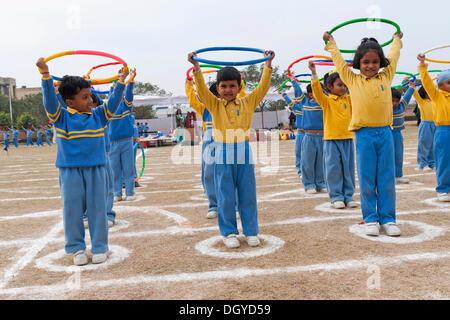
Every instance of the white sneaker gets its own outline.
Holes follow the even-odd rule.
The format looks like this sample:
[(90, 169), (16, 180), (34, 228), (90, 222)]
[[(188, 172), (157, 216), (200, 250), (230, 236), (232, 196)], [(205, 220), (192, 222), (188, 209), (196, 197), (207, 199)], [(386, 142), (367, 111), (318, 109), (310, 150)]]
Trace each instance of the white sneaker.
[(450, 198), (449, 194), (445, 193), (438, 193), (437, 196), (438, 200), (442, 202), (450, 202)]
[(258, 246), (260, 245), (260, 241), (257, 236), (247, 236), (246, 239), (247, 244), (252, 247)]
[(102, 253), (98, 254), (94, 254), (92, 258), (92, 262), (93, 264), (97, 264), (105, 262), (107, 259), (107, 254), (105, 253)]
[(238, 239), (237, 238), (236, 234), (231, 234), (223, 238), (223, 242), (227, 248), (236, 248), (240, 247), (240, 243)]
[(434, 168), (426, 167), (425, 168), (424, 166), (423, 171), (431, 171), (436, 170)]
[(309, 188), (311, 189), (307, 189), (306, 192), (308, 194), (315, 194), (318, 192), (313, 188)]
[(322, 193), (327, 193), (327, 189), (326, 188), (322, 188), (317, 191), (317, 192)]
[(371, 236), (378, 236), (379, 234), (379, 226), (378, 222), (374, 222), (370, 223), (365, 223), (364, 226), (365, 230), (365, 234)]
[(109, 220), (108, 221), (108, 227), (110, 228), (114, 226), (115, 225), (115, 221)]
[(341, 209), (345, 208), (345, 203), (342, 201), (336, 201), (332, 204), (335, 209)]
[(206, 216), (208, 219), (212, 219), (217, 217), (217, 211), (213, 210), (214, 211), (209, 211)]
[(409, 179), (401, 177), (397, 177), (399, 178), (395, 178), (396, 182), (396, 183), (401, 184), (407, 184), (409, 183)]
[(401, 235), (401, 231), (395, 223), (391, 222), (381, 225), (381, 227), (388, 236), (399, 236)]
[(354, 201), (349, 201), (351, 202), (348, 202), (346, 206), (350, 208), (354, 208), (358, 207), (358, 203)]
[(122, 196), (114, 196), (114, 202), (122, 201)]
[(81, 250), (74, 253), (73, 258), (73, 263), (78, 266), (80, 266), (88, 264), (88, 258), (86, 252), (83, 250)]
[(126, 196), (124, 200), (130, 201), (134, 201), (136, 198), (136, 196), (134, 195), (130, 196)]

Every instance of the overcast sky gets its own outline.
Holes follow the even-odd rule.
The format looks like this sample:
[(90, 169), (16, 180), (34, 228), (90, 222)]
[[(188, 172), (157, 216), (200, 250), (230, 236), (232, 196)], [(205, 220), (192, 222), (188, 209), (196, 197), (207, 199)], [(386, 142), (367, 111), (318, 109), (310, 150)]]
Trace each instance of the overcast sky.
[[(417, 53), (429, 48), (444, 44), (450, 44), (450, 1), (439, 0), (417, 1), (390, 0), (374, 1), (313, 1), (287, 0), (281, 1), (255, 0), (128, 0), (124, 1), (46, 0), (1, 0), (1, 17), (0, 76), (16, 78), (17, 86), (40, 86), (40, 76), (35, 65), (37, 58), (68, 50), (92, 50), (108, 52), (122, 58), (129, 64), (137, 68), (137, 81), (150, 82), (176, 95), (183, 94), (186, 70), (192, 66), (187, 60), (187, 53), (202, 48), (213, 46), (240, 46), (274, 50), (276, 54), (273, 64), (285, 70), (292, 61), (307, 55), (325, 55), (322, 33), (347, 20), (366, 17), (377, 17), (392, 20), (399, 24), (404, 33), (403, 46), (397, 71), (417, 73)], [(391, 25), (358, 23), (336, 31), (335, 38), (341, 49), (355, 49), (363, 36), (375, 36), (381, 44), (391, 38), (395, 30)], [(112, 61), (106, 58), (69, 56), (48, 62), (52, 74), (61, 76), (65, 74), (84, 75), (92, 66)], [(236, 61), (260, 58), (261, 54), (236, 52), (216, 53), (200, 53), (203, 58)], [(431, 58), (449, 60), (450, 48), (429, 53)], [(116, 66), (95, 71), (93, 77), (116, 75)], [(300, 63), (293, 68), (296, 73), (308, 73), (307, 63)], [(450, 64), (431, 64), (431, 68), (448, 69)], [(319, 73), (327, 72), (331, 67), (319, 67)], [(352, 59), (352, 54), (343, 54), (346, 59)], [(400, 76), (393, 82), (402, 80)]]

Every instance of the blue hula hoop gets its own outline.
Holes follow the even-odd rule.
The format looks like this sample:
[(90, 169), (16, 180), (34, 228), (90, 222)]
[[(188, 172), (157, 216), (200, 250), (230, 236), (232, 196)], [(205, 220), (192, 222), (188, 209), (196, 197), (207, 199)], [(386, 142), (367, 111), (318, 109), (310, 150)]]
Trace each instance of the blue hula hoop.
[(91, 87), (91, 92), (97, 94), (109, 94), (110, 92), (109, 90), (103, 91), (98, 91), (94, 89)]
[[(235, 66), (250, 65), (259, 63), (263, 62), (267, 60), (271, 57), (271, 53), (265, 57), (260, 59), (251, 60), (239, 62), (229, 62), (209, 60), (200, 58), (194, 56), (193, 59), (198, 62), (210, 64), (229, 66)], [(243, 47), (211, 47), (207, 48), (200, 49), (195, 51), (196, 54), (212, 51), (224, 51), (228, 50), (233, 51), (246, 51), (262, 53), (264, 54), (264, 50), (260, 49)]]

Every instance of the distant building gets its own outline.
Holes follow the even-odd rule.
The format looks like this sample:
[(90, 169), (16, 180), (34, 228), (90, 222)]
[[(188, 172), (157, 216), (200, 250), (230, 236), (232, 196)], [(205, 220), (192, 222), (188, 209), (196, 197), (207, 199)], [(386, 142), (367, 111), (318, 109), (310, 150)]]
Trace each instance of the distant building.
[(11, 84), (11, 89), (12, 97), (16, 97), (16, 81), (14, 78), (0, 77), (0, 94), (2, 94), (6, 96), (9, 96), (9, 88)]
[(16, 88), (16, 96), (14, 96), (18, 99), (21, 99), (25, 97), (27, 95), (32, 95), (37, 94), (42, 92), (42, 91), (41, 87), (32, 87), (28, 88), (25, 86), (20, 87), (22, 88)]

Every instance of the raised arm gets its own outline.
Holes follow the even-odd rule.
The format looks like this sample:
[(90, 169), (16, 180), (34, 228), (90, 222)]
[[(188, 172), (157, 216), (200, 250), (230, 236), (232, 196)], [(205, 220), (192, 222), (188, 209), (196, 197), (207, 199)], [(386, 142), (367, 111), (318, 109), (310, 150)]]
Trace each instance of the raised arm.
[(185, 86), (185, 91), (190, 105), (196, 112), (200, 117), (202, 117), (205, 109), (205, 105), (202, 103), (200, 101), (194, 90), (193, 81), (191, 80), (186, 79)]
[(397, 68), (397, 64), (400, 56), (400, 50), (402, 47), (402, 43), (401, 39), (403, 35), (403, 33), (399, 32), (401, 33), (395, 33), (393, 37), (394, 39), (389, 52), (387, 56), (388, 61), (389, 59), (389, 65), (381, 72), (387, 74), (388, 78), (392, 80), (394, 77)]
[(344, 59), (332, 35), (328, 34), (328, 32), (324, 32), (323, 39), (329, 43), (325, 46), (325, 50), (331, 53), (332, 59), (340, 76), (342, 80), (347, 86), (352, 84), (356, 77), (355, 73), (353, 73)]
[(128, 74), (128, 69), (126, 68), (125, 70), (121, 69), (120, 71), (119, 69), (119, 79), (116, 84), (112, 93), (109, 95), (107, 103), (102, 104), (102, 108), (104, 112), (106, 120), (110, 120), (114, 115), (122, 100), (122, 98), (123, 92), (125, 88), (125, 84), (124, 82)]
[(404, 103), (405, 107), (408, 105), (412, 96), (415, 91), (414, 87), (409, 87), (407, 91), (405, 93), (402, 98), (402, 102)]
[(36, 64), (41, 70), (42, 76), (43, 103), (48, 117), (53, 123), (57, 122), (60, 117), (61, 113), (61, 105), (59, 102), (55, 91), (52, 77), (50, 75), (48, 65), (44, 62), (44, 58), (40, 57)]
[(427, 70), (429, 65), (425, 63), (425, 57), (423, 54), (419, 54), (417, 58), (420, 62), (419, 67), (420, 76), (422, 81), (422, 84), (424, 88), (428, 95), (432, 100), (436, 98), (438, 93), (438, 89), (435, 86)]
[(328, 98), (324, 93), (318, 77), (316, 72), (316, 68), (313, 62), (314, 61), (310, 61), (308, 66), (312, 73), (311, 84), (312, 91), (315, 99), (319, 105), (320, 106), (324, 109), (328, 107)]
[(266, 94), (270, 87), (271, 78), (272, 70), (272, 60), (274, 59), (275, 55), (274, 51), (268, 50), (264, 52), (265, 57), (270, 54), (270, 59), (266, 60), (264, 69), (258, 86), (248, 95), (243, 99), (248, 99), (249, 105), (254, 107), (256, 109)]

